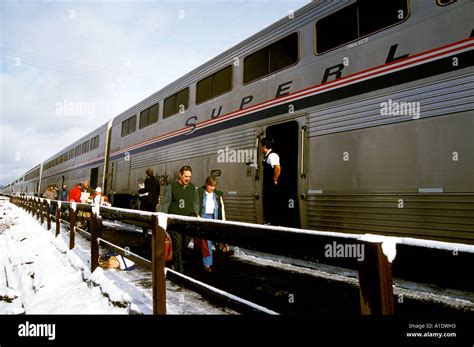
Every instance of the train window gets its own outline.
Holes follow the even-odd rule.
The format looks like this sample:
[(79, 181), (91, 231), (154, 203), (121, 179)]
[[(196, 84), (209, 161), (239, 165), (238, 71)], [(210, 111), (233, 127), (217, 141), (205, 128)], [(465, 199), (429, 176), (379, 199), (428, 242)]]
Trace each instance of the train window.
[(136, 115), (135, 115), (131, 117), (122, 122), (122, 127), (121, 136), (123, 137), (135, 132), (136, 128)]
[(149, 111), (150, 111), (149, 108), (144, 110), (140, 113), (140, 115), (139, 128), (141, 129), (147, 126), (148, 125)]
[(79, 144), (77, 147), (76, 145), (75, 152), (75, 157), (77, 157), (81, 155), (81, 147)]
[(159, 109), (159, 105), (158, 103), (150, 107), (149, 120), (148, 118), (149, 124), (151, 124), (156, 123), (158, 120)]
[(207, 100), (211, 99), (213, 96), (213, 81), (214, 75), (212, 75), (202, 80), (197, 83), (196, 92), (196, 104), (198, 104)]
[(269, 51), (266, 47), (265, 49), (259, 51), (245, 58), (244, 63), (244, 83), (247, 83), (253, 81), (269, 74), (269, 63), (268, 65), (269, 57)]
[(163, 118), (169, 117), (175, 113), (176, 95), (176, 94), (165, 99), (164, 103), (164, 107)]
[(298, 60), (298, 37), (297, 33), (293, 33), (293, 34), (282, 39), (270, 46), (270, 73), (273, 73), (285, 68), (286, 67), (295, 64)]
[(197, 83), (196, 100), (196, 104), (198, 104), (220, 95), (231, 90), (232, 88), (232, 65), (230, 65), (225, 68), (203, 79)]
[(128, 135), (129, 131), (129, 122), (130, 121), (126, 120), (122, 122), (122, 126), (121, 135), (123, 137), (127, 135)]
[(87, 141), (83, 143), (82, 146), (82, 152), (83, 154), (88, 152), (89, 150), (89, 141)]
[(339, 11), (320, 20), (316, 24), (316, 38), (317, 52), (322, 53), (358, 38), (357, 21), (357, 3), (346, 7)]
[(213, 96), (218, 96), (222, 94), (231, 90), (232, 88), (232, 65), (229, 66), (217, 72), (214, 77), (213, 82)]
[(187, 109), (189, 105), (189, 88), (185, 88), (179, 92), (165, 99), (164, 103), (164, 107), (163, 118), (166, 118), (175, 114), (179, 112), (183, 111)]
[(99, 135), (96, 136), (90, 140), (90, 150), (94, 150), (94, 149), (98, 148), (99, 144)]
[(376, 2), (369, 0), (358, 0), (357, 2), (342, 9), (320, 20), (315, 24), (316, 32), (316, 53), (320, 54), (388, 27), (401, 22), (407, 18), (408, 12), (407, 0), (402, 0), (382, 1)]
[(248, 56), (244, 60), (244, 83), (248, 83), (278, 71), (294, 64), (298, 61), (298, 33), (294, 33), (256, 52)]
[(359, 12), (359, 36), (365, 36), (404, 20), (407, 15), (407, 0), (383, 1), (364, 1), (358, 0)]
[(74, 149), (71, 149), (69, 152), (69, 157), (70, 159), (74, 158)]
[(150, 125), (157, 122), (158, 118), (159, 105), (158, 103), (144, 110), (140, 113), (140, 117), (139, 128), (141, 129)]

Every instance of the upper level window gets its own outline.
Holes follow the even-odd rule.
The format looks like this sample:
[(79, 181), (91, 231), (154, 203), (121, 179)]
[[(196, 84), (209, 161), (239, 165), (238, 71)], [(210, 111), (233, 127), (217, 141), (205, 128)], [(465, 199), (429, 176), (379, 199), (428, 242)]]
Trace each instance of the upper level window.
[(358, 0), (357, 2), (346, 7), (316, 22), (316, 52), (320, 54), (368, 35), (385, 28), (404, 21), (408, 15), (408, 9), (407, 0), (374, 1), (368, 0)]
[(298, 61), (298, 33), (294, 33), (248, 56), (244, 60), (244, 83), (248, 83), (278, 71), (294, 64)]
[(99, 144), (99, 135), (98, 135), (94, 137), (90, 140), (90, 150), (92, 150), (98, 148)]
[(196, 100), (196, 104), (198, 104), (213, 98), (231, 90), (232, 88), (232, 65), (230, 65), (225, 68), (201, 80), (197, 83)]
[(188, 108), (189, 104), (189, 88), (185, 88), (179, 92), (165, 99), (164, 103), (164, 107), (163, 118), (165, 118), (175, 114), (179, 112), (184, 112)]
[(121, 136), (123, 137), (135, 132), (136, 128), (136, 115), (135, 115), (131, 117), (122, 122), (122, 127)]
[(89, 141), (90, 140), (86, 141), (82, 144), (82, 152), (83, 154), (88, 152), (89, 150)]
[(79, 146), (76, 146), (75, 151), (75, 157), (77, 157), (81, 155), (81, 145), (77, 145)]
[(150, 125), (157, 122), (158, 120), (159, 105), (158, 103), (142, 111), (140, 114), (139, 128), (141, 129)]

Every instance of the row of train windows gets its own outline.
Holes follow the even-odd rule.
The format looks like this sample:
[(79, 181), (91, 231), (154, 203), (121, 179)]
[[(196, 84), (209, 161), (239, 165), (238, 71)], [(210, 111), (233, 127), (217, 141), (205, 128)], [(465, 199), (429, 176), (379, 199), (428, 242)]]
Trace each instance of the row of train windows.
[(51, 160), (45, 165), (44, 169), (48, 169), (56, 166), (57, 165), (79, 156), (95, 149), (99, 147), (99, 135), (98, 135), (88, 140), (83, 143), (78, 145), (74, 148)]
[[(315, 27), (316, 34), (315, 39), (316, 54), (321, 54), (375, 32), (401, 22), (408, 16), (408, 9), (407, 0), (396, 0), (375, 2), (371, 0), (358, 0), (358, 1), (316, 22)], [(299, 60), (298, 33), (295, 32), (251, 54), (244, 58), (243, 75), (243, 83), (247, 84), (296, 64)], [(229, 65), (213, 74), (197, 82), (195, 103), (199, 104), (228, 92), (232, 90), (233, 65)], [(167, 118), (178, 113), (184, 112), (189, 106), (189, 86), (177, 93), (170, 96), (164, 100), (163, 118)], [(144, 128), (158, 121), (159, 108), (158, 103), (140, 113), (139, 129)], [(135, 115), (122, 122), (121, 136), (123, 137), (136, 131), (137, 116)]]
[(24, 176), (24, 180), (30, 180), (34, 178), (39, 177), (39, 169), (36, 170)]

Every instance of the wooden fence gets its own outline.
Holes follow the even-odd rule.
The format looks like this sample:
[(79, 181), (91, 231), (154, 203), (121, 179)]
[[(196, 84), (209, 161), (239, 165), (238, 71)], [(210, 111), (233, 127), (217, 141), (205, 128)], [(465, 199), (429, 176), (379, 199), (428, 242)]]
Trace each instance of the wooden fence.
[[(165, 242), (165, 231), (170, 230), (190, 236), (231, 244), (238, 247), (245, 247), (273, 254), (310, 259), (327, 244), (350, 245), (363, 245), (365, 254), (359, 266), (360, 302), (362, 314), (394, 314), (391, 264), (382, 250), (381, 242), (362, 242), (358, 240), (359, 236), (335, 233), (318, 233), (308, 230), (264, 226), (247, 223), (227, 222), (117, 208), (84, 204), (64, 202), (29, 196), (9, 196), (12, 202), (30, 213), (43, 223), (46, 214), (47, 230), (51, 229), (52, 215), (55, 216), (56, 237), (60, 232), (61, 214), (68, 209), (69, 221), (69, 246), (72, 250), (75, 244), (76, 220), (79, 211), (87, 217), (90, 241), (91, 252), (90, 267), (92, 273), (99, 265), (99, 243), (104, 243), (118, 253), (127, 257), (141, 266), (150, 269), (150, 262), (139, 256), (101, 239), (102, 219), (120, 220), (152, 229), (152, 256), (151, 263), (153, 290), (153, 314), (166, 314), (166, 297), (164, 248)], [(347, 262), (347, 257), (341, 257), (341, 263)]]

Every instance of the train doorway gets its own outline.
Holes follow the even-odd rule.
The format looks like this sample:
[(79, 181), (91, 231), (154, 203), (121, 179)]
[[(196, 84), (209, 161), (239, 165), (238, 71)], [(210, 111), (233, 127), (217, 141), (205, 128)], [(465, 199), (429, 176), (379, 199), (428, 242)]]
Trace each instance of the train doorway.
[(94, 168), (91, 169), (90, 183), (90, 187), (94, 189), (97, 188), (98, 178), (98, 167)]
[[(278, 225), (297, 228), (300, 228), (299, 215), (298, 193), (297, 189), (298, 179), (298, 134), (299, 126), (296, 121), (292, 121), (266, 127), (266, 137), (271, 137), (274, 141), (274, 150), (280, 157), (281, 172), (278, 183), (278, 189), (279, 201), (277, 202), (281, 213), (281, 216)], [(267, 200), (263, 194), (263, 201)]]

